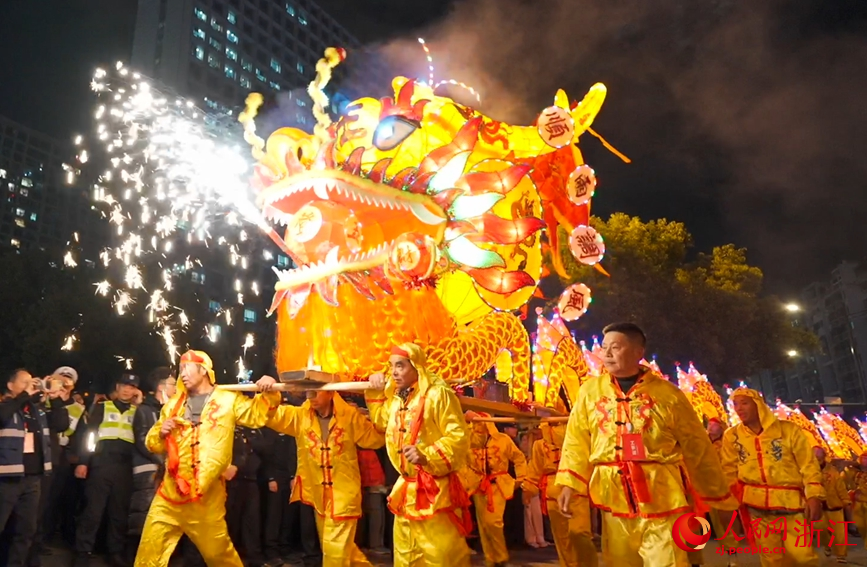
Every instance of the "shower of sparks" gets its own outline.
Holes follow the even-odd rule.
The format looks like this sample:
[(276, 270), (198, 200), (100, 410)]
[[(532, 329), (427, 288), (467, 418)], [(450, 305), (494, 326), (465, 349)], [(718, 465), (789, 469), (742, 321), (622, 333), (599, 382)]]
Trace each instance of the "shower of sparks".
[(132, 358), (126, 358), (122, 356), (116, 355), (115, 354), (115, 358), (125, 366), (123, 367), (127, 370), (132, 370), (133, 362), (134, 362)]
[(62, 351), (71, 351), (73, 350), (78, 339), (74, 333), (65, 338), (63, 345), (61, 348)]
[[(233, 117), (204, 113), (191, 102), (163, 92), (147, 79), (118, 63), (113, 69), (96, 69), (90, 85), (98, 97), (93, 138), (76, 136), (77, 161), (62, 168), (70, 185), (81, 179), (83, 169), (100, 167), (98, 179), (88, 187), (96, 208), (111, 227), (109, 240), (99, 255), (100, 264), (106, 271), (94, 285), (96, 294), (111, 298), (112, 307), (120, 317), (134, 312), (133, 305), (143, 305), (147, 320), (164, 342), (168, 359), (177, 360), (179, 335), (191, 324), (188, 315), (175, 304), (177, 290), (189, 289), (181, 281), (202, 285), (209, 272), (204, 265), (215, 261), (214, 250), (224, 254), (232, 270), (239, 306), (244, 309), (243, 289), (251, 289), (255, 297), (260, 295), (259, 282), (242, 278), (251, 263), (249, 253), (262, 254), (251, 239), (250, 223), (273, 238), (273, 230), (257, 210), (248, 181), (253, 164), (248, 145), (243, 141), (242, 130)], [(205, 326), (205, 336), (215, 344), (220, 338), (220, 326), (197, 320)], [(78, 266), (71, 241), (63, 260), (67, 267)], [(226, 324), (232, 325), (232, 308), (224, 309)], [(250, 334), (242, 350), (254, 343)], [(262, 256), (269, 260), (275, 256), (267, 250)]]
[(255, 346), (255, 339), (253, 333), (248, 333), (245, 338), (245, 341), (242, 346), (244, 354), (246, 356), (247, 349), (251, 347)]
[(237, 378), (239, 382), (244, 382), (248, 381), (248, 370), (247, 370), (244, 362), (243, 357), (239, 357), (237, 364), (238, 364), (238, 369)]

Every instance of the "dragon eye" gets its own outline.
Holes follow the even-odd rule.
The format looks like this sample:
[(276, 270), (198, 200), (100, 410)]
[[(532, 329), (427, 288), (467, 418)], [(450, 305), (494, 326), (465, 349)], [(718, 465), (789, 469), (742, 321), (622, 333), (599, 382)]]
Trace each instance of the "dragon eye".
[(400, 144), (414, 132), (420, 126), (418, 122), (413, 121), (400, 116), (389, 116), (381, 120), (374, 133), (373, 139), (373, 143), (376, 148), (382, 151), (392, 150)]

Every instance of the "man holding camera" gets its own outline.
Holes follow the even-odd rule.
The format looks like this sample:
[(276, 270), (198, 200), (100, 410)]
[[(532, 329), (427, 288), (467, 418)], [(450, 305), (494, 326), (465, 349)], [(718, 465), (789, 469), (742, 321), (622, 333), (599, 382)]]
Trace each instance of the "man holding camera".
[[(28, 371), (19, 368), (7, 378), (6, 391), (0, 404), (0, 532), (14, 513), (16, 519), (14, 536), (10, 547), (7, 565), (11, 567), (24, 567), (37, 529), (42, 479), (52, 471), (51, 446), (51, 430), (63, 430), (66, 426), (68, 415), (59, 396), (60, 388), (47, 388), (42, 380), (34, 379)], [(44, 394), (50, 399), (51, 412), (46, 414), (41, 403)]]

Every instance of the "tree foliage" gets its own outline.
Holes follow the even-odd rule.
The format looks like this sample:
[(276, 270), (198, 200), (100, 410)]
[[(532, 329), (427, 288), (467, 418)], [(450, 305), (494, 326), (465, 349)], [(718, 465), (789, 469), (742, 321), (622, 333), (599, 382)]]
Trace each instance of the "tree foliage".
[(710, 253), (700, 253), (691, 258), (692, 237), (683, 224), (662, 219), (646, 222), (622, 213), (615, 213), (606, 221), (593, 216), (591, 223), (604, 237), (607, 250), (603, 264), (610, 278), (594, 268), (576, 264), (568, 250), (568, 238), (560, 238), (564, 248), (561, 252), (569, 277), (563, 284), (582, 282), (592, 288), (593, 302), (590, 310), (576, 325), (589, 334), (599, 332), (606, 324), (616, 321), (631, 321), (641, 326), (647, 332), (649, 354), (655, 354), (664, 368), (671, 368), (677, 361), (685, 364), (692, 361), (717, 384), (734, 383), (762, 369), (781, 367), (789, 363), (787, 352), (793, 349), (806, 352), (819, 347), (815, 336), (792, 326), (778, 298), (760, 296), (763, 275), (760, 269), (747, 263), (746, 250), (730, 244), (714, 248)]

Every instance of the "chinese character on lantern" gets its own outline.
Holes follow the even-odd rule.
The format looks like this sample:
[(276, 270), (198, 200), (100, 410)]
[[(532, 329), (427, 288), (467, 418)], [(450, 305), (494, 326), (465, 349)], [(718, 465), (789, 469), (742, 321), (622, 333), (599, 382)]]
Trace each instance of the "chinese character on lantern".
[(574, 205), (579, 206), (589, 202), (595, 192), (596, 182), (596, 178), (594, 170), (589, 166), (585, 164), (576, 168), (569, 176), (566, 188), (569, 199)]
[(552, 106), (544, 110), (539, 117), (537, 121), (537, 129), (540, 136), (547, 145), (557, 148), (561, 148), (571, 143), (574, 132), (574, 121), (569, 113), (566, 109), (556, 106)]
[(605, 251), (605, 245), (601, 235), (594, 228), (584, 225), (580, 225), (573, 230), (570, 236), (569, 243), (570, 249), (574, 257), (580, 262), (587, 265), (593, 265), (599, 262), (603, 258)]
[(581, 317), (587, 310), (591, 301), (591, 290), (584, 284), (580, 283), (569, 286), (561, 295), (558, 304), (561, 319), (568, 321), (574, 321)]

